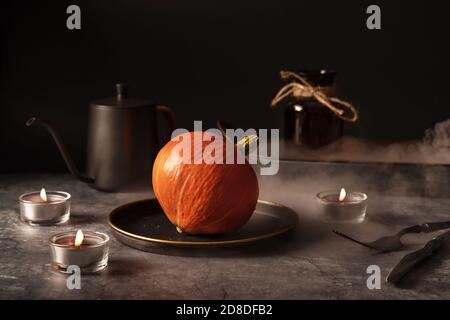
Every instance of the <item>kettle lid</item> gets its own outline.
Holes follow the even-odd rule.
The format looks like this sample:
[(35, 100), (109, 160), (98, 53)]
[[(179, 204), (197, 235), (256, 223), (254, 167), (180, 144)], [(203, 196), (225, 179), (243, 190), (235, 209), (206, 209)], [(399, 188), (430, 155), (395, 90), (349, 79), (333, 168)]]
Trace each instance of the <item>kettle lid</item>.
[(116, 83), (116, 89), (117, 93), (116, 96), (97, 100), (91, 102), (90, 105), (94, 107), (98, 107), (121, 108), (127, 108), (142, 107), (147, 106), (155, 104), (149, 100), (144, 99), (132, 98), (128, 98), (128, 85), (125, 83)]

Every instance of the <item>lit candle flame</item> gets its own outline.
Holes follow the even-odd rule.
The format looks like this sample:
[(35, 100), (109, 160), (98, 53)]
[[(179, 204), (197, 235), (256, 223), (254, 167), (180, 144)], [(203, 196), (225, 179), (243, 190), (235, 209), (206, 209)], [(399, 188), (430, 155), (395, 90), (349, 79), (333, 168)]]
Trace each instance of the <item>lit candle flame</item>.
[(83, 241), (84, 237), (83, 233), (81, 229), (78, 229), (76, 235), (75, 240), (75, 244), (74, 242), (75, 247), (79, 248), (81, 245)]
[(345, 200), (346, 196), (346, 192), (344, 188), (341, 188), (341, 189), (339, 197), (339, 201), (342, 202)]
[(46, 192), (44, 188), (42, 188), (40, 192), (40, 198), (45, 202), (47, 202), (48, 201)]

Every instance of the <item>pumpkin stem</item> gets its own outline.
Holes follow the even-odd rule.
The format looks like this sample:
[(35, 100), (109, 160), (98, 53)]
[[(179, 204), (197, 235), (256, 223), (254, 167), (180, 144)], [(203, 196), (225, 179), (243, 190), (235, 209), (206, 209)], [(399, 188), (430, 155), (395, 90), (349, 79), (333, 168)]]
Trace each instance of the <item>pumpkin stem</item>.
[(251, 146), (257, 141), (258, 137), (257, 135), (246, 135), (240, 140), (236, 143), (236, 147), (239, 149), (240, 149), (245, 153), (245, 157), (249, 155)]
[(178, 226), (176, 226), (176, 229), (178, 233), (182, 234), (185, 232)]
[(245, 147), (249, 146), (258, 139), (258, 136), (256, 135), (245, 135), (241, 140), (237, 142), (237, 146), (245, 148)]

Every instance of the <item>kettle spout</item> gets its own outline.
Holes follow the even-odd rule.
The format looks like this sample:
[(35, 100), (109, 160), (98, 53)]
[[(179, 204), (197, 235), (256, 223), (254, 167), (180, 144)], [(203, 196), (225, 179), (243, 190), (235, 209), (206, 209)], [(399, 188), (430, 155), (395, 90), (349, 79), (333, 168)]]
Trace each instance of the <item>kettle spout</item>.
[(81, 181), (91, 183), (95, 180), (91, 178), (84, 175), (79, 172), (72, 158), (68, 152), (66, 147), (61, 138), (58, 132), (48, 123), (35, 117), (32, 117), (24, 124), (28, 127), (35, 125), (45, 128), (49, 132), (57, 146), (71, 174), (76, 178)]

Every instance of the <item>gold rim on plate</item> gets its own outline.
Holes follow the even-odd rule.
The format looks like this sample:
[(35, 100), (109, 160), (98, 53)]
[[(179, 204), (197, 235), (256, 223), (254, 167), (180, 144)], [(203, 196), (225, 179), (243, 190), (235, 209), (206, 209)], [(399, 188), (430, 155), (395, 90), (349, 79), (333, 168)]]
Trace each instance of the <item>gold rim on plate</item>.
[(111, 221), (113, 216), (116, 212), (120, 211), (129, 206), (151, 201), (158, 201), (155, 199), (148, 199), (136, 201), (122, 205), (114, 209), (108, 216), (108, 224), (112, 229), (121, 234), (132, 238), (160, 244), (172, 245), (205, 246), (212, 246), (247, 243), (270, 238), (283, 234), (295, 228), (297, 224), (297, 214), (291, 209), (285, 206), (275, 202), (264, 200), (258, 200), (258, 204), (263, 204), (278, 207), (290, 213), (292, 219), (296, 223), (292, 223), (288, 226), (273, 232), (253, 237), (232, 240), (210, 241), (190, 241), (168, 240), (160, 239), (137, 235), (124, 230), (118, 227)]

